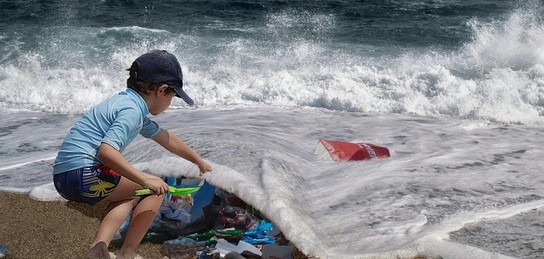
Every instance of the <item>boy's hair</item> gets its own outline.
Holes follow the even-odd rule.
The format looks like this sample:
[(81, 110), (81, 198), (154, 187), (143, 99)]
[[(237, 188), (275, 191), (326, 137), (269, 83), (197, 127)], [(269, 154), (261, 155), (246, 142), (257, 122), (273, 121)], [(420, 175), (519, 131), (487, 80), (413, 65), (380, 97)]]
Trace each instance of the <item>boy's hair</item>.
[[(143, 94), (148, 95), (159, 87), (166, 83), (152, 83), (141, 81), (136, 79), (137, 75), (138, 67), (138, 65), (135, 61), (132, 65), (127, 71), (129, 71), (130, 76), (127, 80), (127, 87), (136, 91)], [(167, 94), (170, 94), (175, 92), (173, 88), (169, 87), (167, 90)]]

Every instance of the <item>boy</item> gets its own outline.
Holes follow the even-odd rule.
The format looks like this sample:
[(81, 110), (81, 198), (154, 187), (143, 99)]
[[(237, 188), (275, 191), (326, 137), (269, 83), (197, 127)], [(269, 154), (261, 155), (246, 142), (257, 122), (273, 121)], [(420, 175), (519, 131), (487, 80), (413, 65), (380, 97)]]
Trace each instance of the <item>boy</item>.
[[(104, 200), (109, 203), (88, 255), (92, 258), (105, 258), (116, 257), (106, 249), (113, 237), (129, 214), (133, 210), (130, 224), (119, 252), (116, 258), (137, 258), (136, 249), (151, 225), (162, 203), (164, 194), (168, 191), (168, 186), (162, 179), (139, 171), (130, 165), (121, 153), (125, 148), (138, 134), (152, 139), (171, 152), (197, 165), (201, 173), (209, 172), (213, 169), (201, 157), (174, 134), (161, 128), (153, 121), (147, 118), (147, 114), (158, 115), (169, 107), (173, 96), (179, 97), (192, 106), (194, 101), (183, 91), (182, 71), (179, 63), (175, 56), (163, 50), (155, 50), (138, 57), (129, 69), (130, 76), (127, 80), (127, 90), (117, 94), (94, 107), (81, 118), (70, 131), (61, 146), (53, 167), (54, 183), (58, 192), (66, 199), (91, 204)], [(145, 196), (140, 202), (133, 192), (142, 188), (148, 188), (154, 191), (155, 195)]]

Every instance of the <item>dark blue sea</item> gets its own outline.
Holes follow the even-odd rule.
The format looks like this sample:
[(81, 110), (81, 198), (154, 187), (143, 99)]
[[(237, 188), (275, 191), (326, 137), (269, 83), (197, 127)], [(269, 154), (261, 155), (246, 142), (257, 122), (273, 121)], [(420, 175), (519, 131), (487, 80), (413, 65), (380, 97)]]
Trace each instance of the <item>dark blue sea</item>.
[[(214, 173), (205, 176), (210, 183), (235, 194), (260, 210), (305, 254), (325, 258), (402, 258), (420, 254), (450, 258), (542, 258), (544, 247), (542, 218), (544, 202), (544, 37), (544, 1), (449, 1), (445, 0), (423, 1), (114, 1), (4, 1), (0, 3), (0, 190), (27, 193), (37, 199), (55, 199), (59, 196), (51, 189), (51, 165), (66, 133), (81, 114), (100, 101), (126, 88), (127, 69), (135, 58), (152, 49), (165, 49), (175, 54), (182, 64), (186, 91), (196, 102), (191, 107), (176, 99), (168, 111), (153, 118), (164, 128), (175, 132), (214, 166)], [(160, 175), (198, 176), (194, 167), (160, 148), (153, 142), (139, 137), (123, 154), (141, 170)], [(314, 152), (320, 139), (371, 143), (390, 148), (391, 158), (352, 163), (324, 161)]]

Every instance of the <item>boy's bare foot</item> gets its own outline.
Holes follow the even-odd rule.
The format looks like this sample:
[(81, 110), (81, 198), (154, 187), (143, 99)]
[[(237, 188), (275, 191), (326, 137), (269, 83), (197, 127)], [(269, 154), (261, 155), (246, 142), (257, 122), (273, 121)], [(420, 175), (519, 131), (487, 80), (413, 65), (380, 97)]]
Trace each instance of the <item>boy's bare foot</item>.
[(119, 254), (118, 254), (116, 258), (117, 259), (142, 259), (144, 258), (139, 255), (135, 254), (134, 254), (130, 256)]
[(96, 254), (89, 252), (87, 258), (90, 259), (115, 259), (116, 257), (116, 255), (115, 254), (111, 252), (107, 252), (106, 254)]
[(92, 259), (112, 259), (116, 258), (115, 254), (109, 252), (107, 247), (105, 243), (104, 242), (100, 242), (91, 248), (88, 253), (87, 258)]

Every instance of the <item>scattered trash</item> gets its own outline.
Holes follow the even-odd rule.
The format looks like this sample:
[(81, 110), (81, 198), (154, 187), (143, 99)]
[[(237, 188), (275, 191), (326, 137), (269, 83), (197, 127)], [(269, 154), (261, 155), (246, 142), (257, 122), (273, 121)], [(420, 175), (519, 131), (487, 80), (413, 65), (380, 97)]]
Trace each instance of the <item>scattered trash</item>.
[(188, 238), (183, 238), (179, 239), (169, 240), (163, 243), (160, 250), (161, 255), (165, 256), (169, 258), (180, 258), (187, 257), (195, 255), (199, 252), (201, 252), (208, 249), (208, 244), (204, 241), (196, 241), (192, 239)]
[(326, 161), (330, 160), (339, 161), (356, 161), (373, 159), (378, 158), (386, 158), (390, 157), (390, 153), (388, 149), (384, 147), (379, 146), (369, 143), (355, 143), (327, 140), (321, 139), (314, 153), (322, 159)]
[(159, 213), (168, 219), (185, 223), (191, 223), (191, 215), (189, 210), (192, 206), (192, 198), (191, 194), (186, 196), (178, 198), (180, 199), (175, 199), (175, 201), (168, 200), (164, 202), (160, 209)]
[[(286, 255), (296, 250), (294, 247), (272, 223), (268, 221), (257, 211), (237, 197), (222, 190), (216, 188), (204, 181), (195, 183), (193, 179), (182, 177), (178, 178), (168, 177), (164, 180), (171, 186), (176, 188), (199, 187), (198, 191), (192, 194), (184, 196), (171, 196), (167, 195), (153, 224), (143, 240), (149, 242), (161, 244), (160, 254), (166, 259), (190, 258), (207, 259), (229, 258), (233, 259), (244, 258), (262, 258), (264, 252), (268, 258), (291, 258)], [(123, 238), (128, 228), (130, 220), (130, 215), (124, 223), (110, 244), (110, 248), (119, 248), (122, 244)]]
[(223, 239), (219, 239), (217, 242), (216, 249), (219, 251), (220, 255), (224, 257), (227, 254), (231, 252), (235, 252), (240, 254), (243, 255), (248, 254), (247, 252), (258, 256), (262, 256), (262, 252), (257, 248), (251, 244), (248, 243), (243, 241), (238, 242), (236, 245), (229, 242)]
[(256, 245), (273, 244), (276, 242), (275, 238), (268, 235), (268, 231), (271, 231), (273, 228), (272, 224), (268, 222), (265, 220), (261, 220), (254, 228), (245, 232), (244, 232), (243, 236), (241, 240), (251, 244)]
[(243, 233), (243, 230), (239, 229), (230, 228), (226, 229), (221, 229), (215, 230), (217, 239), (224, 239), (232, 243), (236, 243), (239, 242), (242, 237)]
[(220, 210), (218, 217), (215, 223), (215, 229), (231, 228), (232, 227), (237, 229), (241, 229), (246, 230), (250, 229), (259, 221), (256, 217), (243, 208), (228, 205)]

